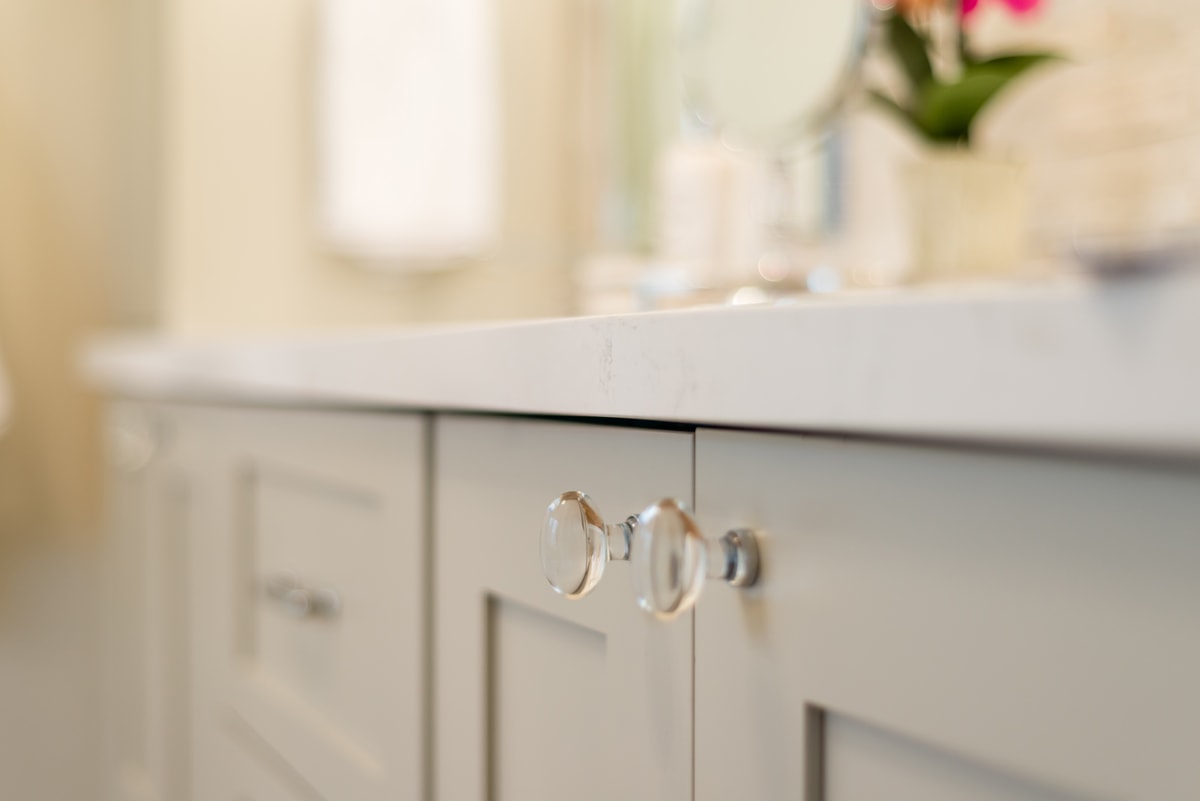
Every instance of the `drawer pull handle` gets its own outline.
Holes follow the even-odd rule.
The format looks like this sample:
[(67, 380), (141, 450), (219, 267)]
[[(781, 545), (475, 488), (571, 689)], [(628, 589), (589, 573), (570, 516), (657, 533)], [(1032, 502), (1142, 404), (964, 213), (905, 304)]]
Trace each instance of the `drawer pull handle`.
[(759, 575), (759, 552), (757, 534), (747, 529), (730, 530), (718, 539), (707, 540), (682, 502), (666, 498), (618, 524), (607, 524), (587, 494), (573, 490), (562, 494), (548, 506), (541, 533), (541, 558), (544, 573), (553, 590), (571, 599), (582, 598), (595, 588), (611, 560), (631, 561), (636, 601), (641, 608), (666, 621), (691, 609), (708, 579), (724, 581), (735, 587), (753, 586)]
[(337, 591), (327, 588), (314, 588), (304, 585), (293, 571), (280, 571), (267, 578), (264, 582), (265, 593), (268, 598), (278, 603), (287, 614), (298, 619), (313, 617), (334, 617), (341, 612), (341, 597)]
[(621, 523), (607, 525), (589, 497), (584, 492), (570, 491), (560, 495), (547, 508), (541, 532), (540, 549), (544, 574), (554, 591), (572, 599), (582, 598), (594, 589), (600, 580), (609, 560), (628, 560), (630, 543), (636, 518), (630, 517)]
[(759, 551), (757, 534), (747, 529), (733, 529), (716, 539), (706, 539), (683, 503), (672, 499), (665, 499), (652, 505), (638, 515), (631, 546), (632, 577), (638, 606), (666, 621), (692, 609), (707, 579), (724, 581), (735, 587), (748, 587), (755, 583), (759, 574)]

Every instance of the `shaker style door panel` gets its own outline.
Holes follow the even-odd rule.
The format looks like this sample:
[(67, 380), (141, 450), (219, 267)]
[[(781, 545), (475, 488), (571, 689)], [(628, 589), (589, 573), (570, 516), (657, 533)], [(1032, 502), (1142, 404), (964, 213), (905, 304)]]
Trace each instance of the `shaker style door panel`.
[(423, 668), (426, 543), (426, 418), (415, 415), (265, 410), (211, 410), (206, 422), (216, 479), (204, 506), (206, 541), (196, 554), (206, 593), (216, 596), (199, 613), (206, 663), (198, 669), (215, 678), (201, 704), (212, 705), (218, 741), (200, 746), (209, 752), (205, 773), (221, 769), (222, 737), (234, 715), (268, 748), (320, 798), (372, 801), (414, 801), (422, 797), (424, 746)]
[(747, 526), (762, 530), (762, 580), (747, 592), (713, 585), (696, 607), (696, 799), (803, 799), (807, 801), (991, 801), (1093, 799), (1193, 799), (1200, 784), (1200, 689), (1200, 474), (1195, 471), (730, 432), (702, 431), (696, 435), (697, 519), (708, 530)]
[(484, 418), (440, 417), (435, 428), (434, 560), (435, 568), (435, 796), (446, 801), (532, 801), (636, 799), (691, 801), (692, 626), (690, 614), (669, 623), (656, 622), (636, 606), (627, 563), (612, 561), (595, 590), (574, 601), (555, 594), (542, 572), (538, 535), (547, 505), (562, 491), (587, 491), (609, 523), (619, 522), (662, 496), (690, 501), (692, 438), (685, 433)]

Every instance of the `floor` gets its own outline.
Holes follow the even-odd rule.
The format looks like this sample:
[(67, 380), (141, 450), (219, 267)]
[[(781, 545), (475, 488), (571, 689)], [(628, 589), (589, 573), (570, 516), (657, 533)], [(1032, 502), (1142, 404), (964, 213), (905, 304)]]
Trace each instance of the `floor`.
[(101, 735), (99, 706), (101, 686), (98, 561), (94, 553), (80, 546), (71, 550), (24, 555), (0, 572), (0, 798), (27, 801), (94, 801), (100, 797), (100, 757)]

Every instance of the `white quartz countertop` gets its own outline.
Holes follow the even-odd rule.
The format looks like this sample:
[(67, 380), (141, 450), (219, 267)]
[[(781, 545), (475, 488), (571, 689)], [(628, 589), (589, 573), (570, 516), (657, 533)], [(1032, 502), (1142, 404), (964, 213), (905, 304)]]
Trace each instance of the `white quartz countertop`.
[(931, 289), (814, 297), (786, 305), (726, 308), (462, 327), (212, 340), (106, 337), (91, 343), (83, 360), (91, 382), (114, 394), (161, 399), (237, 401), (620, 418), (911, 438), (1082, 447), (1200, 456), (1200, 272), (1103, 283), (1077, 279), (1051, 285)]

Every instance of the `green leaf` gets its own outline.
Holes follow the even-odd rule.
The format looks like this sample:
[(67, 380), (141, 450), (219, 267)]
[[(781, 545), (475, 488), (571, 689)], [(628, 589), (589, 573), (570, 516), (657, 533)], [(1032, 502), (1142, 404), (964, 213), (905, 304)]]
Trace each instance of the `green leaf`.
[(889, 47), (896, 56), (915, 94), (921, 87), (932, 80), (933, 75), (932, 68), (928, 55), (926, 41), (908, 22), (901, 13), (893, 13), (887, 20), (887, 34)]
[(931, 139), (936, 141), (969, 143), (970, 128), (977, 115), (996, 95), (1017, 77), (1032, 67), (1056, 57), (1047, 54), (1031, 53), (1002, 56), (966, 65), (961, 78), (953, 83), (929, 83), (919, 97), (919, 108), (916, 117), (919, 128)]
[(970, 126), (979, 111), (1008, 81), (1000, 72), (982, 72), (966, 71), (960, 80), (954, 83), (929, 85), (923, 95), (917, 118), (921, 128), (931, 140), (969, 142)]
[(1031, 52), (1033, 53), (1010, 54), (979, 61), (972, 61), (968, 69), (983, 69), (1003, 72), (1011, 80), (1033, 67), (1049, 61), (1061, 60), (1061, 57), (1055, 54), (1042, 52)]

